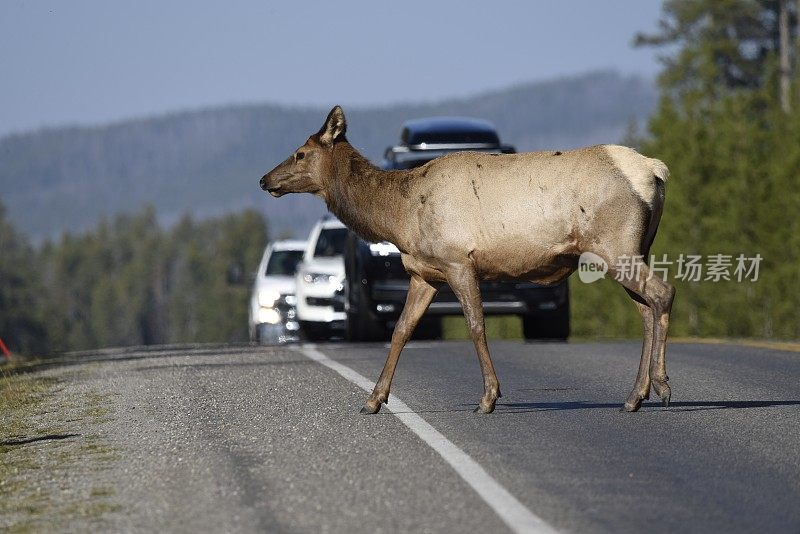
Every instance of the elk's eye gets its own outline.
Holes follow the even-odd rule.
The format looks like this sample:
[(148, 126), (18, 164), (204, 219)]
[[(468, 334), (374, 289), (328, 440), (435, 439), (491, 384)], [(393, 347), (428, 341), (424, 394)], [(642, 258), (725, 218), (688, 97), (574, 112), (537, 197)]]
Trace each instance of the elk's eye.
[(298, 161), (304, 159), (305, 155), (305, 153), (303, 152), (299, 152), (296, 154), (296, 158)]

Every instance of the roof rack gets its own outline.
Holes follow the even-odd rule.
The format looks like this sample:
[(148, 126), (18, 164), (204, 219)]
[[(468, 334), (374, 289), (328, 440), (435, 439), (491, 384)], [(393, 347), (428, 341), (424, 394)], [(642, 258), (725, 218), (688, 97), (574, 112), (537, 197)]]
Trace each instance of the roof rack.
[(408, 120), (402, 126), (400, 144), (388, 147), (383, 154), (384, 160), (381, 165), (385, 168), (407, 168), (449, 153), (460, 151), (475, 151), (511, 154), (517, 152), (513, 146), (502, 144), (493, 123), (485, 120), (465, 117), (431, 117)]
[(485, 120), (465, 117), (433, 117), (408, 120), (403, 124), (401, 132), (401, 144), (412, 149), (424, 149), (429, 145), (455, 144), (460, 145), (489, 145), (496, 146), (500, 145), (500, 140), (495, 127), (491, 122)]

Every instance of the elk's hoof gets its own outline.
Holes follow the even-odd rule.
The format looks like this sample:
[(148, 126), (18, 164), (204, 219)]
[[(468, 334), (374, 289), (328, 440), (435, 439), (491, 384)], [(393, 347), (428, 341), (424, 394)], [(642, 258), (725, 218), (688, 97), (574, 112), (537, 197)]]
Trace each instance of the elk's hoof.
[(495, 408), (495, 403), (487, 404), (485, 404), (482, 402), (475, 408), (474, 413), (479, 413), (488, 414), (493, 412)]
[(374, 414), (379, 412), (381, 405), (380, 403), (375, 404), (374, 406), (368, 403), (361, 408), (360, 413), (361, 414)]
[(620, 408), (621, 413), (622, 412), (634, 412), (638, 411), (641, 405), (641, 401), (635, 402), (636, 403), (631, 403), (626, 401), (622, 408)]
[(653, 388), (658, 396), (661, 398), (664, 407), (668, 407), (671, 399), (671, 389), (665, 380), (663, 381), (653, 381)]
[(649, 398), (649, 391), (645, 394), (638, 393), (634, 390), (629, 396), (620, 411), (629, 412), (635, 412), (639, 410), (641, 406), (643, 400)]

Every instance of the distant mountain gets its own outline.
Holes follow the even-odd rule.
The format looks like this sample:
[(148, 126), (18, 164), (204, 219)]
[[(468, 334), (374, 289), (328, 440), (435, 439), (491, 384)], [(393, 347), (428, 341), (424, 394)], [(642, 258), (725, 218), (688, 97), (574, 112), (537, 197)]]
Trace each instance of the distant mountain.
[[(310, 195), (291, 195), (277, 200), (264, 195), (257, 186), (261, 175), (286, 157), (321, 125), (329, 109), (290, 107), (262, 104), (233, 106), (184, 112), (93, 127), (65, 127), (0, 138), (0, 197), (16, 226), (36, 240), (90, 228), (103, 216), (138, 210), (143, 203), (152, 203), (167, 225), (187, 212), (199, 218), (250, 207), (262, 209), (269, 220), (271, 236), (291, 233), (302, 237), (325, 208), (323, 203)], [(345, 109), (348, 119), (348, 139), (367, 156), (377, 162), (386, 146), (397, 141), (401, 123), (410, 118), (435, 115), (461, 115), (485, 118), (495, 122), (504, 142), (516, 145), (519, 150), (564, 149), (584, 145), (620, 141), (631, 120), (641, 124), (655, 107), (656, 93), (649, 81), (605, 71), (539, 83), (532, 83), (461, 99), (421, 104), (399, 104), (385, 107)]]

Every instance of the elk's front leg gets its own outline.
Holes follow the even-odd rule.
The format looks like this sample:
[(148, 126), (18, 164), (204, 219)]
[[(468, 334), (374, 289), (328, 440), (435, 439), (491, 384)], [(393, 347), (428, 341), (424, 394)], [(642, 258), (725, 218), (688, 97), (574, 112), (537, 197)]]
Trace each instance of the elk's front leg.
[(382, 372), (372, 392), (361, 410), (362, 414), (373, 414), (379, 411), (382, 403), (387, 403), (393, 377), (401, 351), (411, 336), (420, 319), (436, 294), (437, 288), (417, 275), (412, 275), (405, 305), (393, 331), (390, 350)]
[(484, 394), (475, 412), (490, 413), (494, 411), (497, 398), (501, 396), (498, 380), (491, 360), (485, 335), (485, 328), (480, 290), (478, 278), (471, 264), (456, 266), (446, 273), (448, 282), (461, 303), (469, 330), (478, 355), (484, 382)]

